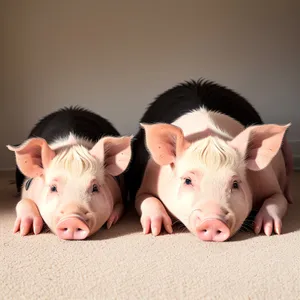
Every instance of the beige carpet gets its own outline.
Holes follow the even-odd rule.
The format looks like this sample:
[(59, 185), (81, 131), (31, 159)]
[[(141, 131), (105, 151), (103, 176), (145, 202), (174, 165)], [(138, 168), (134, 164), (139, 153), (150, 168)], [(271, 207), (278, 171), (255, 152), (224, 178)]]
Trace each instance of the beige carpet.
[(256, 236), (251, 233), (239, 233), (231, 242), (219, 243), (207, 243), (198, 241), (191, 233), (178, 231), (174, 234), (155, 237), (142, 235), (137, 216), (129, 214), (110, 230), (102, 230), (90, 240), (82, 241), (62, 241), (50, 233), (43, 233), (37, 236), (20, 237), (19, 234), (11, 234), (15, 215), (14, 207), (18, 199), (12, 196), (15, 192), (15, 185), (9, 185), (9, 180), (13, 178), (13, 174), (2, 173), (0, 180), (1, 197), (0, 204), (1, 236), (0, 299), (151, 299), (300, 299), (300, 196), (300, 173), (295, 174), (293, 182), (293, 192), (296, 203), (290, 207), (288, 215), (284, 221), (284, 234), (280, 236)]

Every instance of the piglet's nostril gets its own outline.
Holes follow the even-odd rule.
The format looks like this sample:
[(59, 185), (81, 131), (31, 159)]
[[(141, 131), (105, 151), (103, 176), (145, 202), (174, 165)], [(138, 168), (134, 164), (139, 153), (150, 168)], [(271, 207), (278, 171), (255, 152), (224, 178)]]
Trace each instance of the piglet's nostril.
[(225, 208), (221, 208), (221, 210), (226, 217), (229, 213), (230, 212), (226, 209)]

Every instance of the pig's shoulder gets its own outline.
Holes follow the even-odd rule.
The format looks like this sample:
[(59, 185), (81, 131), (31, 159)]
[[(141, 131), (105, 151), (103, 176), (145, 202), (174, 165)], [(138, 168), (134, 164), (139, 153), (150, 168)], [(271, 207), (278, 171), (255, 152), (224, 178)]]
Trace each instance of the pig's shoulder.
[(276, 193), (283, 193), (286, 179), (285, 176), (284, 164), (281, 158), (281, 153), (278, 154), (271, 163), (265, 169), (258, 171), (254, 171), (248, 170), (247, 178), (248, 178), (252, 191), (254, 200), (254, 204), (259, 205), (266, 199)]

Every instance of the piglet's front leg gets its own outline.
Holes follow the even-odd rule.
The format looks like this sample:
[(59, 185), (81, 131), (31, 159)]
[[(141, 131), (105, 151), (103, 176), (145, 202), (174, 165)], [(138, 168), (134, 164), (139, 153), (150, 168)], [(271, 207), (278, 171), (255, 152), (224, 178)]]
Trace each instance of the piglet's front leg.
[(172, 227), (172, 223), (171, 219), (161, 201), (155, 197), (151, 195), (147, 194), (141, 194), (136, 200), (136, 207), (138, 212), (141, 216), (141, 224), (143, 228), (143, 234), (147, 234), (151, 232), (155, 236), (159, 235), (162, 229), (163, 224), (168, 233), (173, 233)]
[(287, 200), (282, 193), (276, 193), (270, 197), (265, 200), (257, 215), (255, 219), (255, 223), (254, 230), (256, 234), (260, 233), (262, 229), (267, 236), (271, 235), (273, 231), (278, 234), (281, 234), (282, 228), (282, 219), (286, 213), (288, 204)]
[(124, 210), (124, 206), (122, 202), (119, 202), (115, 204), (112, 212), (107, 222), (107, 227), (109, 230), (111, 226), (117, 223), (117, 222), (121, 217), (123, 214)]
[(23, 199), (18, 202), (16, 209), (17, 217), (14, 226), (13, 232), (15, 233), (19, 231), (20, 229), (20, 234), (23, 236), (27, 235), (31, 230), (32, 228), (34, 233), (35, 234), (39, 234), (41, 231), (43, 227), (43, 220), (41, 216), (37, 206), (36, 205), (32, 200), (28, 199)]

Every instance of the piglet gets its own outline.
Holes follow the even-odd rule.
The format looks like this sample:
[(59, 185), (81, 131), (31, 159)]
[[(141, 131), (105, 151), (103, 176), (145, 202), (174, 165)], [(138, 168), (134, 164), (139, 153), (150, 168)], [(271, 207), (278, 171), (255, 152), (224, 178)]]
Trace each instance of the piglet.
[[(287, 196), (289, 171), (285, 166), (291, 166), (290, 152), (284, 143), (284, 156), (281, 147), (286, 131), (290, 125), (264, 124), (254, 108), (243, 98), (231, 90), (211, 82), (199, 81), (185, 83), (167, 91), (156, 99), (150, 106), (141, 121), (141, 129), (136, 136), (134, 144), (134, 158), (131, 169), (136, 172), (135, 183), (130, 184), (131, 193), (135, 193), (135, 206), (140, 216), (144, 233), (160, 234), (163, 225), (167, 232), (172, 233), (172, 219), (181, 221), (189, 231), (203, 241), (225, 241), (237, 233), (252, 210), (258, 210), (255, 220), (254, 232), (258, 233), (262, 230), (269, 236), (273, 232), (280, 234), (282, 230), (282, 220), (287, 210), (288, 204)], [(129, 185), (134, 175), (133, 171), (128, 179)]]
[[(27, 235), (32, 229), (35, 234), (41, 233), (44, 221), (50, 229), (54, 233), (61, 239), (67, 240), (84, 239), (96, 232), (106, 223), (109, 229), (122, 216), (124, 208), (124, 198), (126, 194), (123, 183), (122, 173), (126, 170), (131, 158), (131, 136), (121, 137), (109, 121), (94, 113), (79, 107), (62, 109), (52, 113), (40, 120), (31, 133), (28, 139), (18, 146), (6, 146), (15, 153), (18, 170), (17, 174), (20, 184), (20, 177), (24, 174), (26, 178), (22, 187), (21, 199), (16, 206), (17, 217), (14, 226), (13, 232), (20, 231), (21, 235)], [(38, 136), (34, 137), (34, 132), (39, 132)]]

